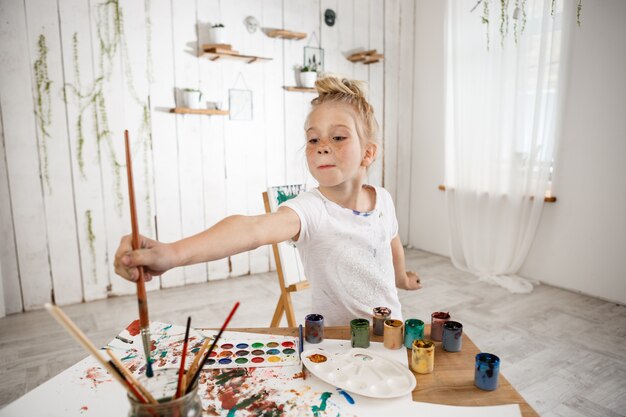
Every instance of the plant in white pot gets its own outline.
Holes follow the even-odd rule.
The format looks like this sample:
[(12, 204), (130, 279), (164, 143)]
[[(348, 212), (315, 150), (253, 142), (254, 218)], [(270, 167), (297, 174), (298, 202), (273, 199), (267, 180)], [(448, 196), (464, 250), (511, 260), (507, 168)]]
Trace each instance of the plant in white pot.
[(213, 44), (226, 44), (225, 37), (225, 28), (223, 24), (219, 23), (212, 25), (211, 30), (211, 39)]
[(185, 107), (193, 109), (202, 109), (201, 100), (202, 94), (200, 90), (195, 89), (185, 88), (183, 91), (183, 103)]
[(313, 88), (315, 87), (315, 83), (317, 79), (318, 75), (316, 67), (311, 66), (304, 66), (300, 68), (300, 82), (302, 87)]

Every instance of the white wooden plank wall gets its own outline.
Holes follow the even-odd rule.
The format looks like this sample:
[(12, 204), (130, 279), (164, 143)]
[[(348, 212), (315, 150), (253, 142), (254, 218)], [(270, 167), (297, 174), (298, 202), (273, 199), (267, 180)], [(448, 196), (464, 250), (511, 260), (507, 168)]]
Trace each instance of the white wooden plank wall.
[[(60, 305), (135, 292), (135, 286), (116, 277), (111, 262), (121, 236), (130, 232), (123, 131), (130, 130), (140, 229), (147, 236), (169, 242), (202, 231), (227, 215), (263, 213), (261, 194), (269, 185), (306, 182), (314, 185), (305, 163), (303, 124), (314, 94), (288, 92), (282, 87), (296, 85), (295, 66), (303, 62), (303, 46), (321, 46), (325, 51), (325, 71), (369, 81), (371, 99), (381, 128), (380, 158), (369, 171), (369, 182), (385, 185), (396, 199), (401, 230), (407, 230), (409, 193), (413, 54), (413, 2), (409, 0), (262, 0), (222, 1), (120, 0), (119, 7), (99, 0), (16, 1), (0, 0), (1, 35), (0, 118), (0, 228), (1, 308), (8, 314), (42, 307), (53, 295)], [(174, 270), (148, 284), (149, 290), (266, 271), (274, 265), (268, 246), (230, 258)], [(177, 104), (176, 89), (200, 88), (205, 101), (219, 101), (227, 109), (230, 89), (253, 90), (253, 120), (237, 121), (221, 116), (172, 115), (168, 110)], [(223, 22), (231, 45), (242, 53), (274, 58), (270, 62), (250, 64), (228, 60), (212, 61), (198, 57), (202, 43), (209, 43), (209, 25)], [(369, 66), (351, 63), (344, 58), (355, 50), (376, 48), (386, 60)], [(270, 38), (264, 34), (275, 27), (309, 33), (307, 39), (296, 41)], [(50, 81), (48, 95), (33, 68), (38, 61), (47, 65), (43, 81)], [(249, 14), (259, 19), (261, 28), (252, 35), (242, 22)], [(337, 12), (336, 25), (329, 28), (322, 20), (327, 7)], [(41, 98), (45, 133), (36, 114)], [(39, 40), (45, 41), (46, 55), (43, 60)]]

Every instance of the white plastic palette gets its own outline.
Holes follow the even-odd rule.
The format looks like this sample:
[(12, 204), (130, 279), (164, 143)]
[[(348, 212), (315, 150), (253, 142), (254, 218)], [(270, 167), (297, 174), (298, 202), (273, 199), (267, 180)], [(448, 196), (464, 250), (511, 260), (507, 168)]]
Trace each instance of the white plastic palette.
[(353, 348), (344, 354), (332, 355), (328, 351), (317, 349), (304, 351), (301, 357), (303, 363), (312, 374), (330, 384), (359, 395), (376, 398), (392, 398), (411, 393), (416, 384), (415, 377), (408, 369), (397, 362), (365, 349)]

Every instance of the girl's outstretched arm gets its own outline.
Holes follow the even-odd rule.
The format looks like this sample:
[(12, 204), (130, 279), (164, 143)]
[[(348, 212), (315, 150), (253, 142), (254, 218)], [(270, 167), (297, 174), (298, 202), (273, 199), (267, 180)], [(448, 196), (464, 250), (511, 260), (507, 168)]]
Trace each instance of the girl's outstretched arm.
[(147, 281), (153, 276), (162, 274), (172, 268), (220, 259), (236, 254), (258, 248), (263, 245), (284, 241), (298, 235), (300, 228), (300, 221), (298, 215), (292, 210), (286, 207), (281, 207), (276, 212), (262, 215), (253, 216), (235, 215), (227, 217), (208, 229), (193, 236), (171, 243), (163, 243), (140, 236), (141, 249), (132, 251), (130, 235), (124, 236), (116, 252), (114, 265), (116, 273), (126, 279), (136, 281), (139, 275), (137, 266), (144, 266)]
[(414, 271), (406, 271), (405, 266), (405, 259), (404, 250), (401, 241), (400, 236), (396, 235), (391, 242), (392, 256), (395, 275), (396, 287), (407, 290), (415, 290), (421, 288), (420, 278)]

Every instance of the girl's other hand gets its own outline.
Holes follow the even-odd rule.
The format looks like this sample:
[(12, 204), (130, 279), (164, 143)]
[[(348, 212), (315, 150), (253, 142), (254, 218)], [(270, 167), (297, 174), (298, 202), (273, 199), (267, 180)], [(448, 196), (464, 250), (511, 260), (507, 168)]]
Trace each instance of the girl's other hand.
[(402, 289), (411, 290), (416, 290), (422, 288), (420, 277), (413, 271), (407, 271), (406, 276), (406, 283), (404, 288)]
[(141, 249), (132, 251), (132, 235), (126, 235), (121, 239), (120, 244), (116, 252), (114, 264), (116, 273), (129, 281), (136, 282), (139, 277), (139, 273), (138, 266), (144, 266), (144, 277), (145, 281), (150, 281), (153, 276), (159, 276), (175, 266), (175, 251), (171, 246), (145, 237), (140, 235), (140, 243)]

